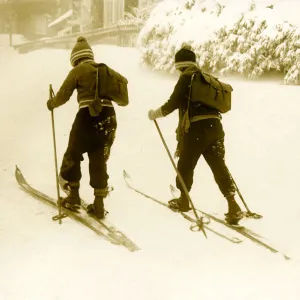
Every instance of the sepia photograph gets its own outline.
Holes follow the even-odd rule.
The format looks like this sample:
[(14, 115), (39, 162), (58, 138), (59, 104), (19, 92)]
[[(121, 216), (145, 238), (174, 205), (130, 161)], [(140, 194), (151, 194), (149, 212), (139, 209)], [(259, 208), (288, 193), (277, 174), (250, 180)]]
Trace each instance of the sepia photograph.
[(300, 116), (300, 0), (0, 0), (0, 300), (300, 300), (300, 189)]

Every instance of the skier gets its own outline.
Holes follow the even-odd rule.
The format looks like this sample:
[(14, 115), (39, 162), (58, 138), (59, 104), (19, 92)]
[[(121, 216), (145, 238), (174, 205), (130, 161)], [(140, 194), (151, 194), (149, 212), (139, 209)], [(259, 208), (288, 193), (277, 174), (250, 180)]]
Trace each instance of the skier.
[[(69, 137), (68, 146), (63, 158), (59, 176), (60, 178), (60, 184), (69, 189), (70, 193), (67, 197), (62, 200), (61, 205), (70, 209), (76, 209), (81, 203), (79, 194), (80, 180), (82, 175), (80, 165), (84, 153), (88, 153), (89, 163), (90, 185), (94, 190), (94, 202), (88, 206), (88, 212), (100, 219), (104, 218), (106, 212), (104, 208), (104, 199), (108, 194), (108, 185), (107, 162), (109, 158), (111, 147), (114, 141), (117, 124), (115, 110), (110, 100), (102, 99), (100, 103), (95, 101), (97, 87), (96, 82), (96, 78), (98, 78), (97, 68), (99, 64), (95, 63), (93, 51), (87, 41), (84, 37), (79, 37), (71, 53), (70, 62), (73, 67), (54, 98), (48, 100), (47, 106), (50, 111), (62, 105), (68, 101), (72, 95), (74, 90), (77, 89), (77, 100), (79, 104), (79, 110), (76, 115)], [(121, 105), (126, 106), (128, 102)]]
[[(157, 109), (148, 111), (148, 116), (151, 121), (168, 115), (178, 108), (179, 112), (179, 123), (176, 131), (178, 144), (175, 156), (179, 157), (177, 168), (189, 192), (193, 183), (194, 170), (201, 155), (203, 155), (213, 173), (215, 180), (228, 203), (228, 213), (225, 214), (227, 222), (231, 224), (238, 224), (239, 220), (243, 217), (241, 210), (235, 199), (235, 193), (236, 189), (225, 163), (225, 154), (224, 139), (225, 135), (221, 121), (221, 116), (218, 110), (201, 104), (198, 102), (190, 102), (189, 108), (186, 115), (191, 76), (183, 73), (186, 69), (197, 71), (199, 68), (196, 62), (196, 55), (190, 48), (184, 46), (175, 55), (175, 68), (181, 74), (172, 94), (167, 102)], [(169, 207), (175, 210), (185, 212), (190, 210), (189, 202), (179, 181), (177, 175), (176, 180), (176, 186), (181, 192), (180, 198), (169, 200)], [(186, 126), (190, 126), (187, 133), (185, 131)]]

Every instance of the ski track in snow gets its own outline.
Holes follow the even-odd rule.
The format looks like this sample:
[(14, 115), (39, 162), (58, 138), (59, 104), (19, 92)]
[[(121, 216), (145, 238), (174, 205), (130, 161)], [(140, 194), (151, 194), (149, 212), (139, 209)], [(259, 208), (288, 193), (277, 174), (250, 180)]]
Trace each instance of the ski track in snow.
[[(288, 261), (246, 240), (241, 245), (233, 245), (209, 233), (207, 241), (202, 234), (189, 231), (189, 222), (127, 189), (122, 177), (123, 168), (130, 174), (136, 186), (155, 197), (167, 201), (171, 196), (167, 186), (174, 183), (175, 173), (153, 123), (147, 119), (148, 109), (160, 107), (168, 98), (176, 81), (174, 77), (156, 73), (139, 64), (139, 55), (136, 49), (102, 45), (93, 47), (96, 61), (106, 62), (129, 79), (130, 104), (127, 108), (116, 107), (118, 122), (117, 134), (109, 162), (110, 183), (115, 189), (106, 201), (106, 207), (110, 212), (109, 219), (132, 239), (143, 250), (132, 253), (121, 247), (112, 245), (98, 237), (90, 230), (67, 218), (60, 225), (51, 220), (56, 210), (32, 198), (19, 189), (14, 177), (15, 164), (18, 165), (31, 185), (46, 194), (56, 197), (55, 174), (52, 139), (51, 116), (46, 107), (50, 82), (56, 92), (70, 69), (69, 59), (70, 51), (50, 49), (44, 49), (21, 55), (6, 49), (1, 49), (0, 66), (1, 135), (0, 180), (0, 300), (121, 299), (168, 299), (267, 300), (295, 300), (300, 298), (299, 278), (299, 214), (300, 210), (298, 185), (300, 165), (299, 120), (299, 88), (281, 85), (279, 81), (266, 81), (252, 82), (226, 78), (234, 87), (232, 112), (222, 118), (226, 134), (227, 164), (251, 210), (265, 215), (261, 221), (247, 221), (247, 225), (268, 238), (276, 248), (291, 256), (292, 260)], [(201, 160), (197, 167), (191, 196), (196, 206), (208, 212), (225, 213), (226, 205), (206, 164)], [(77, 110), (76, 91), (69, 102), (55, 111), (55, 123), (59, 166), (67, 145), (69, 132)], [(176, 148), (175, 131), (177, 123), (177, 112), (158, 121), (171, 152)], [(88, 162), (86, 155), (82, 167), (81, 196), (89, 202), (93, 201), (93, 190), (89, 187)]]

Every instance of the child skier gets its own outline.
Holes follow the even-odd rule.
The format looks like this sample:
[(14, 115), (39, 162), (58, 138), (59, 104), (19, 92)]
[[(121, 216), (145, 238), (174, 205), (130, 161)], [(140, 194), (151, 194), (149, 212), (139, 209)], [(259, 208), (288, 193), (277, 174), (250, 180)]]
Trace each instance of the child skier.
[[(175, 68), (182, 73), (169, 100), (158, 109), (149, 111), (148, 116), (151, 121), (161, 117), (165, 117), (177, 109), (179, 110), (179, 124), (177, 130), (177, 135), (178, 145), (176, 153), (179, 157), (177, 168), (188, 190), (192, 188), (194, 170), (201, 155), (203, 155), (206, 161), (212, 170), (215, 180), (228, 203), (228, 213), (226, 215), (227, 222), (231, 224), (237, 224), (243, 215), (239, 206), (235, 200), (235, 186), (227, 168), (225, 162), (224, 132), (221, 121), (221, 116), (218, 110), (204, 105), (197, 102), (190, 102), (189, 108), (187, 108), (189, 88), (191, 81), (191, 75), (183, 74), (188, 67), (190, 72), (199, 70), (196, 61), (196, 57), (195, 53), (185, 46), (175, 54)], [(181, 192), (181, 196), (177, 199), (169, 200), (169, 207), (175, 210), (185, 212), (190, 210), (189, 202), (177, 176), (176, 181), (176, 186)], [(185, 129), (187, 124), (190, 126), (186, 134)]]
[[(83, 154), (87, 152), (89, 159), (90, 186), (94, 189), (94, 203), (88, 206), (88, 212), (100, 219), (105, 216), (104, 203), (104, 199), (108, 193), (108, 185), (107, 162), (109, 158), (111, 147), (114, 141), (117, 124), (115, 111), (111, 101), (107, 99), (98, 99), (98, 84), (96, 84), (96, 77), (98, 80), (98, 70), (99, 64), (95, 63), (93, 51), (87, 41), (84, 37), (79, 37), (72, 51), (70, 59), (73, 68), (69, 73), (55, 97), (47, 101), (48, 110), (52, 110), (62, 105), (68, 101), (72, 95), (74, 90), (77, 89), (77, 100), (79, 104), (79, 110), (76, 115), (69, 137), (68, 147), (64, 155), (59, 175), (61, 184), (65, 183), (64, 188), (68, 187), (70, 194), (60, 202), (65, 207), (73, 209), (81, 204), (79, 193), (81, 174), (80, 164), (83, 159)], [(118, 105), (126, 106), (128, 103), (126, 101)], [(100, 77), (99, 93), (101, 94), (101, 79)]]

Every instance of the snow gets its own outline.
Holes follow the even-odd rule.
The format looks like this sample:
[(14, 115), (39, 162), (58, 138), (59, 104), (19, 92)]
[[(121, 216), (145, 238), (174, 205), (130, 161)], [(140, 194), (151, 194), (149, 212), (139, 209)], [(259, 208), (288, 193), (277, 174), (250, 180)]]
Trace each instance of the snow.
[[(299, 278), (300, 241), (299, 236), (299, 195), (300, 145), (298, 138), (300, 129), (298, 91), (296, 87), (282, 85), (278, 79), (267, 78), (256, 82), (243, 81), (235, 78), (225, 78), (234, 86), (233, 110), (223, 118), (226, 139), (227, 163), (245, 199), (252, 210), (265, 215), (261, 221), (246, 221), (247, 226), (267, 237), (275, 247), (293, 258), (288, 261), (246, 240), (241, 245), (233, 245), (209, 233), (206, 240), (202, 234), (189, 231), (189, 224), (186, 220), (128, 189), (122, 178), (123, 168), (130, 174), (136, 186), (166, 202), (171, 197), (167, 186), (174, 181), (175, 173), (164, 149), (154, 125), (147, 117), (148, 109), (157, 108), (167, 100), (176, 82), (176, 77), (154, 72), (139, 64), (140, 58), (137, 49), (100, 45), (94, 47), (95, 59), (107, 63), (129, 79), (130, 103), (128, 107), (116, 107), (118, 122), (117, 134), (109, 162), (110, 183), (115, 189), (106, 201), (106, 207), (110, 212), (108, 219), (127, 234), (142, 250), (132, 253), (121, 247), (112, 245), (98, 237), (90, 230), (70, 219), (64, 219), (61, 225), (50, 220), (58, 211), (34, 199), (18, 188), (14, 176), (15, 164), (19, 166), (30, 184), (50, 196), (56, 197), (51, 118), (46, 106), (49, 84), (57, 91), (71, 67), (69, 63), (70, 50), (44, 49), (21, 55), (9, 49), (0, 58), (1, 105), (0, 116), (1, 155), (0, 160), (0, 266), (0, 299), (7, 300), (113, 299), (178, 300), (184, 299), (231, 300), (296, 300), (300, 297)], [(217, 187), (208, 166), (201, 160), (197, 167), (191, 196), (197, 206), (208, 212), (225, 213), (226, 204)], [(69, 132), (77, 109), (76, 92), (70, 101), (54, 112), (59, 165), (67, 145)], [(175, 128), (177, 124), (177, 113), (158, 121), (171, 153), (176, 149)], [(88, 161), (86, 155), (82, 167), (81, 196), (89, 202), (93, 199), (92, 190), (89, 186)], [(234, 232), (224, 230), (234, 236)]]

